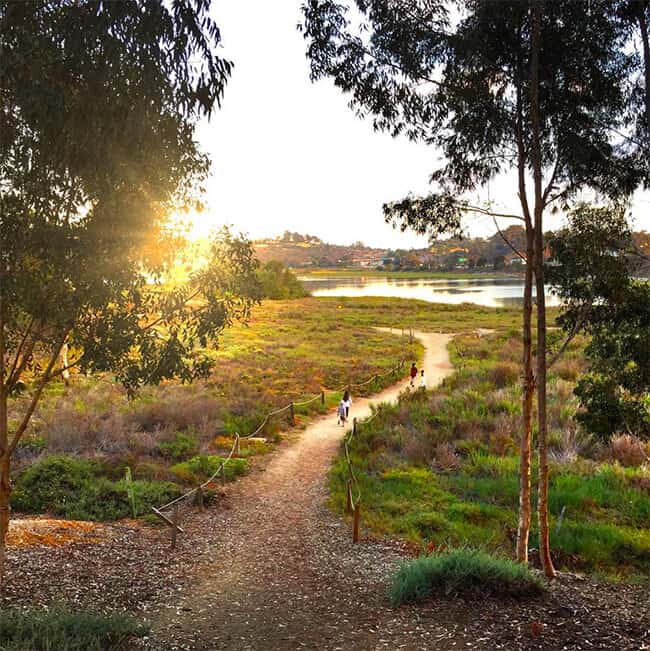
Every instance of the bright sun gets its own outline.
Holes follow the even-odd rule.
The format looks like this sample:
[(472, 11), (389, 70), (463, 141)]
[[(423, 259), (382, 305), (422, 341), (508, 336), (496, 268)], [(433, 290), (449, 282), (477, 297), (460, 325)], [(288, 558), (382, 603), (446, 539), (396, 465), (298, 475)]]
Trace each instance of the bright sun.
[(218, 223), (213, 213), (207, 209), (201, 211), (193, 210), (194, 209), (174, 214), (170, 217), (169, 224), (170, 228), (185, 236), (189, 241), (196, 241), (208, 238), (211, 233), (219, 229), (223, 224)]

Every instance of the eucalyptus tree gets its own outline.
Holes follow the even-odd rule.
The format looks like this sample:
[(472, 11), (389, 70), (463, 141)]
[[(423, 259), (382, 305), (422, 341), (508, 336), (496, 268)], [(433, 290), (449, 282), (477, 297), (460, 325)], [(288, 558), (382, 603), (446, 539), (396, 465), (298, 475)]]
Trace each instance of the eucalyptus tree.
[[(567, 207), (582, 190), (589, 189), (610, 197), (627, 197), (642, 180), (642, 158), (618, 141), (629, 129), (631, 78), (638, 71), (639, 57), (629, 46), (631, 21), (622, 18), (623, 3), (599, 0), (588, 3), (533, 0), (460, 0), (359, 0), (342, 3), (335, 0), (311, 0), (303, 5), (303, 27), (313, 80), (329, 77), (350, 97), (350, 105), (361, 117), (370, 117), (375, 128), (431, 145), (444, 156), (442, 164), (432, 172), (433, 193), (423, 197), (408, 197), (383, 206), (386, 220), (432, 237), (462, 231), (463, 217), (469, 213), (520, 220), (526, 229), (526, 248), (519, 253), (526, 263), (523, 315), (523, 426), (520, 455), (520, 512), (517, 547), (518, 560), (527, 561), (530, 524), (533, 397), (536, 390), (539, 458), (538, 509), (541, 560), (547, 576), (554, 574), (549, 545), (546, 397), (546, 337), (543, 217), (548, 210)], [(474, 205), (467, 197), (496, 176), (508, 173), (513, 174), (513, 198), (519, 207), (513, 214), (500, 214), (490, 205)], [(536, 359), (533, 364), (533, 283), (537, 290)]]
[[(20, 0), (0, 3), (0, 575), (3, 569), (9, 517), (11, 459), (48, 383), (75, 367), (84, 372), (110, 371), (132, 392), (141, 385), (176, 376), (187, 382), (208, 372), (211, 364), (201, 349), (235, 318), (245, 318), (259, 293), (251, 244), (226, 232), (215, 240), (206, 266), (195, 273), (185, 286), (172, 286), (163, 282), (180, 243), (166, 223), (170, 213), (197, 202), (210, 163), (193, 138), (196, 120), (218, 106), (232, 66), (216, 54), (221, 34), (209, 15), (209, 0), (161, 0), (106, 2), (98, 0)], [(10, 421), (7, 415), (10, 398), (18, 406)], [(67, 362), (59, 353), (67, 347)]]

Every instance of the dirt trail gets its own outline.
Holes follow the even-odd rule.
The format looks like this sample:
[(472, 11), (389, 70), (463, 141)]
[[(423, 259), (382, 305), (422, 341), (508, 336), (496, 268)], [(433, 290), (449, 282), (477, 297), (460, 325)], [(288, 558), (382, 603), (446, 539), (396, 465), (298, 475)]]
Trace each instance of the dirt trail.
[[(174, 604), (156, 612), (152, 636), (145, 646), (156, 651), (193, 650), (361, 650), (400, 649), (544, 651), (629, 650), (650, 649), (650, 615), (645, 587), (595, 583), (567, 573), (554, 582), (543, 599), (523, 600), (490, 598), (467, 601), (461, 598), (432, 599), (419, 605), (392, 609), (386, 597), (388, 579), (404, 556), (404, 549), (396, 544), (373, 542), (367, 539), (353, 546), (349, 523), (327, 509), (326, 475), (344, 432), (332, 414), (314, 421), (295, 442), (277, 451), (263, 472), (253, 473), (236, 483), (220, 510), (205, 511), (181, 540), (178, 560), (187, 559), (191, 573), (179, 579), (180, 600), (161, 589), (157, 603)], [(446, 348), (448, 335), (416, 333), (426, 347), (425, 372), (430, 387), (452, 372)], [(395, 400), (406, 385), (406, 380), (369, 400), (355, 400), (352, 415), (361, 418), (369, 414), (371, 402)]]
[[(340, 649), (393, 648), (404, 641), (402, 627), (391, 623), (396, 614), (387, 607), (384, 581), (401, 555), (378, 544), (351, 545), (349, 525), (326, 510), (326, 478), (332, 459), (336, 454), (345, 429), (337, 425), (334, 413), (310, 423), (297, 441), (272, 459), (264, 472), (241, 479), (230, 497), (230, 509), (214, 517), (214, 540), (207, 560), (198, 566), (189, 591), (181, 602), (158, 616), (154, 639), (162, 640), (158, 648), (217, 649)], [(453, 371), (447, 351), (450, 335), (414, 333), (426, 348), (424, 366), (428, 387), (435, 386)], [(355, 399), (351, 415), (361, 419), (369, 415), (372, 403), (394, 401), (409, 384), (406, 379), (369, 399)], [(421, 637), (422, 647), (433, 637)]]

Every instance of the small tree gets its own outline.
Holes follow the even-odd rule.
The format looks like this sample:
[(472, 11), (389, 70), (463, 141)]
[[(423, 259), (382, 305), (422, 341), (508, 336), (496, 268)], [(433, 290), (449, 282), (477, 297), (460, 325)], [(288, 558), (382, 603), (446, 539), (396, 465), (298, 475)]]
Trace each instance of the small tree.
[(563, 301), (560, 322), (567, 333), (567, 341), (580, 331), (592, 335), (585, 352), (590, 362), (590, 371), (580, 379), (575, 391), (584, 409), (576, 417), (587, 429), (606, 442), (614, 433), (625, 432), (644, 438), (650, 436), (650, 403), (647, 396), (650, 391), (650, 287), (647, 282), (634, 280), (634, 275), (642, 261), (636, 248), (622, 207), (596, 208), (582, 204), (570, 214), (568, 227), (555, 234), (549, 242), (553, 255), (553, 265), (549, 267), (549, 277)]
[[(636, 152), (618, 150), (614, 141), (626, 128), (630, 107), (629, 81), (639, 69), (639, 60), (628, 47), (632, 22), (621, 17), (621, 5), (603, 0), (588, 3), (505, 0), (497, 5), (487, 0), (469, 2), (361, 0), (344, 4), (330, 0), (311, 0), (304, 5), (304, 29), (313, 78), (332, 77), (336, 85), (351, 95), (351, 103), (360, 115), (370, 115), (376, 128), (439, 147), (445, 163), (431, 175), (436, 191), (425, 197), (410, 197), (384, 206), (386, 220), (429, 236), (461, 232), (463, 215), (472, 213), (519, 220), (525, 228), (526, 246), (518, 254), (526, 261), (523, 318), (523, 421), (520, 458), (520, 516), (517, 549), (518, 560), (527, 561), (530, 523), (533, 396), (536, 389), (539, 457), (538, 508), (541, 560), (547, 575), (554, 575), (549, 546), (546, 393), (546, 328), (543, 220), (546, 210), (565, 205), (583, 188), (592, 188), (608, 196), (627, 196), (641, 181), (645, 164)], [(500, 173), (514, 171), (517, 181), (512, 193), (519, 199), (520, 212), (504, 215), (488, 206), (475, 206), (464, 197)], [(532, 289), (534, 280), (537, 294), (536, 360), (533, 368), (532, 345)]]
[[(163, 282), (181, 242), (166, 226), (169, 214), (196, 199), (210, 162), (198, 150), (193, 136), (196, 119), (219, 103), (231, 65), (215, 55), (220, 32), (208, 14), (209, 0), (177, 0), (173, 2), (30, 0), (0, 4), (0, 349), (0, 573), (2, 577), (9, 517), (11, 459), (48, 383), (75, 367), (84, 372), (110, 372), (132, 392), (142, 385), (175, 376), (186, 382), (209, 373), (210, 362), (196, 345), (205, 346), (236, 318), (246, 318), (259, 293), (250, 243), (226, 232), (214, 241), (206, 267), (194, 273), (186, 285), (171, 288)], [(8, 419), (9, 399), (20, 398), (16, 418)]]

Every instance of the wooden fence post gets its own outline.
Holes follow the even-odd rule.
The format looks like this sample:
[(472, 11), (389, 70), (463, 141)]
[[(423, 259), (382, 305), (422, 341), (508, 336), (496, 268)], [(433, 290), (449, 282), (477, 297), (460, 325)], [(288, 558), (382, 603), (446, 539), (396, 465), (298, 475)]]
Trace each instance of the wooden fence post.
[(357, 433), (357, 419), (355, 416), (353, 419), (353, 426), (352, 433), (354, 437)]
[(235, 444), (235, 452), (238, 456), (241, 454), (240, 445), (240, 437), (238, 433), (236, 433), (235, 436), (236, 437)]
[(289, 419), (291, 426), (295, 426), (295, 411), (294, 404), (292, 401), (290, 404), (289, 415)]
[(225, 486), (226, 482), (226, 472), (225, 463), (226, 462), (222, 463), (221, 471), (221, 475), (222, 485)]
[(358, 502), (354, 505), (353, 528), (353, 543), (358, 543), (359, 539), (360, 514), (360, 501), (356, 501)]
[(350, 479), (348, 479), (347, 486), (347, 491), (346, 508), (345, 512), (349, 515), (352, 511), (352, 483)]
[(179, 522), (179, 506), (177, 502), (174, 506), (172, 519), (173, 523), (171, 538), (171, 549), (176, 550), (178, 528)]
[(324, 407), (325, 403), (325, 391), (323, 390), (321, 390), (321, 403)]
[(198, 507), (201, 512), (204, 510), (204, 503), (203, 488), (200, 484), (197, 489), (196, 496), (196, 503)]

